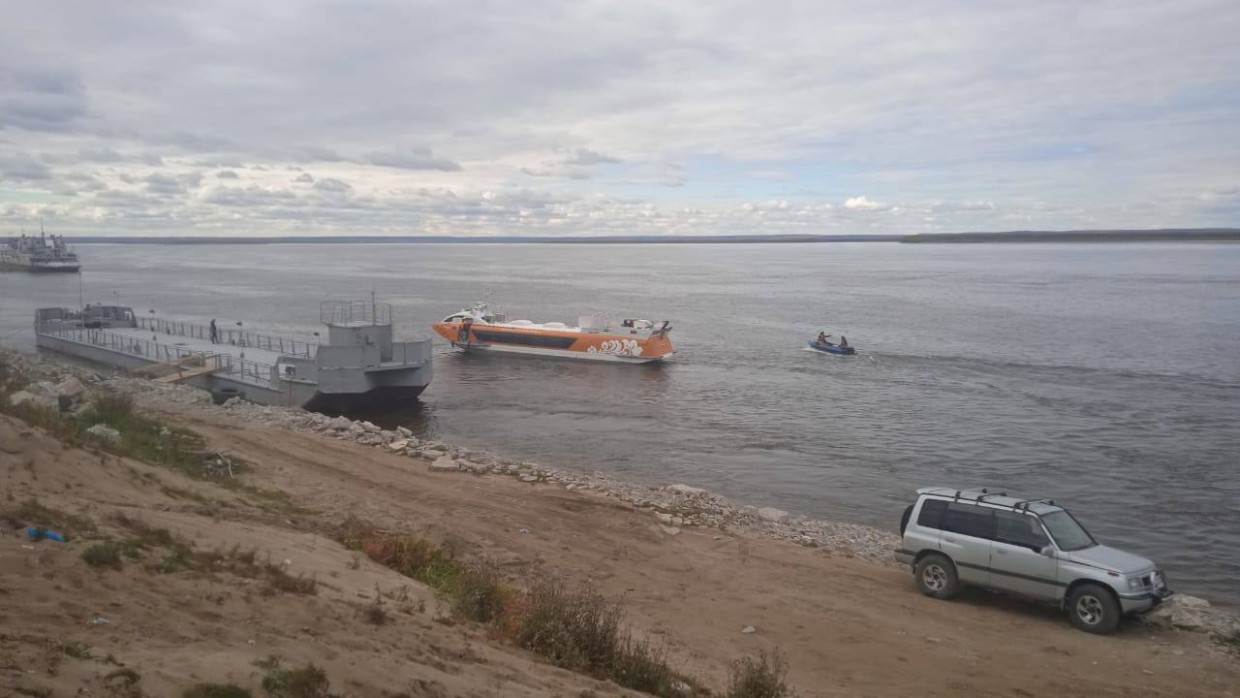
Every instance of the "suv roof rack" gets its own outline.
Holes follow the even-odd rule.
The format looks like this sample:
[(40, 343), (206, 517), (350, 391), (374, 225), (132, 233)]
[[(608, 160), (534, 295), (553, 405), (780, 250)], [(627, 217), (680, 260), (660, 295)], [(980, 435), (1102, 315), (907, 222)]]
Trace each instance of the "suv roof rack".
[(1028, 511), (1031, 504), (1042, 503), (1050, 506), (1059, 507), (1053, 498), (1046, 497), (1022, 499), (1018, 501), (1007, 502), (995, 501), (990, 498), (1010, 497), (1006, 492), (998, 491), (992, 492), (988, 488), (968, 489), (952, 489), (945, 487), (931, 487), (917, 490), (920, 495), (928, 495), (949, 498), (955, 501), (962, 501), (988, 504), (1008, 508), (1015, 511)]
[[(956, 490), (953, 497), (954, 499), (959, 500), (963, 499), (970, 501), (982, 502), (988, 497), (1000, 497), (1007, 496), (1006, 492), (990, 492), (986, 487), (979, 490)], [(973, 497), (961, 496), (978, 493)]]
[(1028, 511), (1029, 504), (1038, 503), (1045, 503), (1052, 506), (1057, 506), (1053, 499), (1044, 497), (1042, 498), (1035, 498), (1020, 501), (1011, 506), (1015, 509)]

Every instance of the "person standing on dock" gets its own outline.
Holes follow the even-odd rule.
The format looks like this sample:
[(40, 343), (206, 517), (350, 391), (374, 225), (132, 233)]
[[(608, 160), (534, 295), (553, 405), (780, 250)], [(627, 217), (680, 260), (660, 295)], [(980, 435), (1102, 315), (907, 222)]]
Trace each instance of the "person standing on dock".
[(216, 324), (215, 319), (211, 319), (209, 326), (209, 334), (210, 342), (214, 344), (218, 343), (218, 332)]

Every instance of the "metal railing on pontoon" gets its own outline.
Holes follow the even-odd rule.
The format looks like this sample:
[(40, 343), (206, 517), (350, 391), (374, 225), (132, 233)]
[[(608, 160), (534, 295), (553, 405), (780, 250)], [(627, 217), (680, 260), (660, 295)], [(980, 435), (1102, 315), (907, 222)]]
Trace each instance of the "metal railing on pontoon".
[[(312, 358), (317, 354), (318, 344), (234, 329), (217, 328), (217, 342), (224, 345), (259, 348), (285, 355)], [(188, 322), (139, 317), (137, 321), (139, 327), (158, 334), (187, 337), (205, 340), (210, 340), (209, 327)]]
[(91, 329), (64, 325), (57, 323), (42, 323), (37, 328), (38, 333), (67, 341), (106, 349), (135, 356), (156, 363), (178, 364), (194, 357), (212, 358), (220, 366), (215, 374), (226, 376), (245, 383), (271, 388), (273, 369), (271, 365), (239, 358), (224, 354), (207, 354), (181, 346), (161, 343), (111, 332), (101, 329)]

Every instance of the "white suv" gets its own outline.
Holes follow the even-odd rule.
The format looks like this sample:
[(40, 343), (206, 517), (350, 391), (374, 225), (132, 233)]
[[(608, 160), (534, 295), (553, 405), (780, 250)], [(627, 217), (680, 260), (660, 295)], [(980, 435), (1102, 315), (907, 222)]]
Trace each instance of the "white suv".
[(897, 560), (910, 566), (923, 593), (941, 599), (951, 598), (962, 584), (1013, 593), (1055, 603), (1067, 611), (1076, 628), (1095, 633), (1113, 632), (1123, 615), (1148, 611), (1170, 596), (1162, 573), (1151, 560), (1099, 544), (1066, 510), (1047, 499), (1019, 499), (983, 490), (964, 491), (945, 488), (918, 489), (918, 500), (906, 509), (901, 525), (902, 545), (895, 553)]

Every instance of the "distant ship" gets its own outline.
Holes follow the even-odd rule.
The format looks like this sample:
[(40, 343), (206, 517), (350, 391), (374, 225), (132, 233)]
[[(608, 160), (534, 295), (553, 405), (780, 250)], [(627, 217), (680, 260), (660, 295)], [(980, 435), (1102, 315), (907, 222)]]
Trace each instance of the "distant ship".
[(39, 237), (23, 235), (10, 239), (6, 245), (0, 248), (0, 271), (23, 271), (39, 273), (48, 272), (66, 272), (75, 273), (81, 270), (81, 264), (76, 254), (68, 249), (63, 236), (49, 235), (42, 231)]
[(469, 351), (512, 353), (626, 363), (645, 363), (667, 359), (673, 355), (673, 347), (668, 335), (671, 330), (670, 321), (653, 322), (641, 319), (624, 319), (614, 328), (605, 317), (589, 316), (579, 317), (579, 326), (573, 327), (557, 322), (539, 324), (526, 320), (507, 320), (502, 313), (492, 312), (486, 304), (479, 303), (470, 308), (453, 314), (433, 326), (435, 331), (454, 346)]

